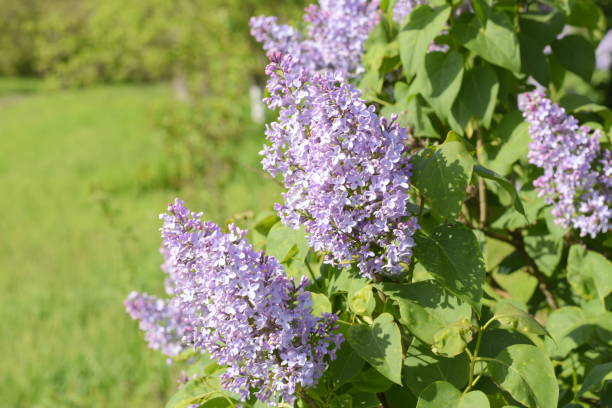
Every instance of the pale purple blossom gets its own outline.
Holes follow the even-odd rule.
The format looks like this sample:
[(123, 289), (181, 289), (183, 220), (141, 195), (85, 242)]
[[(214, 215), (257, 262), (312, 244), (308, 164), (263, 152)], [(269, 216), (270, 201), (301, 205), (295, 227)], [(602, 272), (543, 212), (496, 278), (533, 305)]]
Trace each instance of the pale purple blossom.
[(166, 257), (164, 268), (168, 274), (168, 286), (173, 296), (172, 301), (188, 319), (192, 328), (190, 339), (185, 339), (197, 349), (208, 352), (220, 365), (228, 367), (222, 375), (222, 385), (229, 390), (238, 393), (244, 401), (253, 395), (263, 402), (276, 403), (282, 401), (292, 404), (299, 388), (314, 387), (342, 341), (342, 336), (335, 333), (337, 316), (329, 313), (318, 319), (312, 315), (312, 300), (305, 288), (308, 282), (305, 278), (298, 284), (286, 276), (282, 267), (275, 258), (256, 251), (245, 239), (246, 232), (233, 225), (228, 226), (229, 233), (225, 233), (214, 223), (201, 221), (202, 213), (191, 213), (178, 198), (161, 217), (165, 223), (162, 228), (163, 252)]
[(307, 69), (312, 72), (319, 71), (337, 71), (349, 79), (362, 73), (361, 58), (364, 50), (365, 42), (371, 30), (378, 22), (380, 18), (378, 7), (378, 0), (371, 1), (365, 0), (319, 0), (319, 5), (311, 5), (306, 8), (304, 18), (306, 25), (306, 31), (305, 35), (288, 25), (278, 24), (277, 17), (253, 17), (250, 22), (252, 34), (257, 41), (261, 42), (265, 51), (270, 52), (278, 52), (291, 55)]
[(283, 195), (286, 202), (275, 205), (282, 222), (293, 228), (304, 225), (311, 246), (316, 250), (325, 252), (327, 263), (346, 265), (355, 261), (362, 275), (371, 278), (375, 275), (400, 275), (410, 261), (414, 244), (412, 236), (418, 226), (416, 220), (407, 209), (409, 196), (411, 170), (406, 143), (407, 131), (399, 126), (395, 119), (388, 121), (378, 117), (373, 106), (367, 106), (358, 89), (348, 83), (337, 73), (311, 73), (290, 56), (274, 54), (265, 72), (270, 76), (267, 86), (270, 97), (264, 100), (271, 109), (280, 109), (279, 119), (268, 126), (266, 132), (268, 144), (264, 146), (262, 165), (274, 177), (280, 174), (287, 189)]
[(610, 228), (612, 193), (612, 156), (610, 150), (601, 148), (599, 141), (602, 132), (580, 125), (574, 117), (566, 114), (565, 110), (548, 99), (540, 89), (519, 96), (519, 106), (530, 125), (529, 132), (533, 140), (530, 144), (528, 158), (531, 163), (543, 169), (543, 175), (533, 181), (539, 196), (544, 197), (547, 203), (553, 205), (552, 212), (556, 222), (567, 228), (573, 227), (579, 230), (581, 236), (589, 235), (594, 238), (597, 234), (607, 232)]
[(150, 348), (158, 350), (167, 355), (172, 357), (179, 354), (188, 347), (183, 341), (183, 338), (189, 334), (191, 328), (188, 321), (184, 313), (171, 301), (166, 301), (144, 293), (132, 292), (125, 302), (126, 309), (132, 318), (139, 321), (139, 326), (145, 333), (145, 338)]
[(596, 65), (599, 70), (606, 71), (612, 69), (612, 28), (606, 34), (599, 44), (596, 50)]

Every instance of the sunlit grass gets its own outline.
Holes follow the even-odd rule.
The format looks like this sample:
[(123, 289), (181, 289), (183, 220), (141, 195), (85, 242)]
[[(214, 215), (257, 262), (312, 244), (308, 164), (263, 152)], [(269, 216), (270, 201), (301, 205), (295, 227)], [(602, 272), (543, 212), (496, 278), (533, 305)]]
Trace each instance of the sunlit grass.
[(160, 270), (158, 215), (176, 195), (182, 196), (194, 210), (203, 210), (217, 222), (237, 212), (268, 207), (278, 195), (278, 189), (259, 174), (245, 168), (258, 166), (257, 151), (261, 142), (261, 128), (254, 129), (235, 147), (237, 157), (248, 166), (233, 171), (226, 188), (216, 193), (208, 193), (201, 182), (179, 192), (157, 187), (155, 181), (164, 165), (162, 137), (153, 127), (153, 115), (170, 96), (167, 86), (118, 86), (66, 91), (44, 91), (33, 81), (22, 82), (2, 79), (0, 83), (0, 261), (0, 394), (3, 407), (160, 407), (175, 388), (173, 374), (161, 355), (146, 348), (142, 335), (123, 310), (122, 300), (133, 289), (162, 294), (163, 276)]

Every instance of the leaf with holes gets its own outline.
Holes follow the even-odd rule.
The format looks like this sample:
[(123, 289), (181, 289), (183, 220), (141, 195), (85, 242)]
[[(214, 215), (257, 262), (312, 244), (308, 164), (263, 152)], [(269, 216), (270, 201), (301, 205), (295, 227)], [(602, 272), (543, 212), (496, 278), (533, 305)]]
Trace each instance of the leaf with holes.
[(493, 379), (501, 388), (509, 393), (514, 399), (530, 408), (548, 408), (557, 406), (559, 390), (552, 363), (540, 349), (534, 346), (525, 344), (514, 344), (501, 351), (495, 358), (486, 360), (489, 373)]
[(414, 253), (419, 262), (433, 275), (437, 282), (456, 296), (470, 304), (478, 313), (480, 309), (480, 302), (482, 295), (485, 273), (485, 267), (478, 240), (472, 231), (461, 223), (453, 225), (442, 225), (438, 227), (429, 235), (419, 230), (415, 236), (416, 245), (414, 249)]
[(399, 329), (393, 320), (393, 316), (387, 313), (383, 313), (375, 319), (372, 325), (360, 325), (352, 326), (349, 330), (347, 338), (351, 346), (357, 353), (361, 357), (369, 363), (381, 373), (392, 381), (401, 385), (401, 372), (403, 356), (402, 354), (401, 337)]
[(429, 148), (424, 149), (414, 156), (413, 184), (417, 187), (434, 213), (450, 221), (454, 221), (458, 217), (461, 207), (466, 195), (466, 189), (472, 175), (474, 161), (462, 143), (458, 141), (448, 141), (435, 149)]

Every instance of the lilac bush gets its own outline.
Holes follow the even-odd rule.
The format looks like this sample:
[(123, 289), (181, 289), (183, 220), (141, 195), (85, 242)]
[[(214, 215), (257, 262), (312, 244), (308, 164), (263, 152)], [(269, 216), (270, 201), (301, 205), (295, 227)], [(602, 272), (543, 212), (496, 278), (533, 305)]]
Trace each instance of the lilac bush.
[(294, 229), (304, 224), (311, 245), (315, 250), (327, 253), (326, 262), (338, 264), (347, 264), (355, 260), (362, 275), (369, 278), (379, 275), (399, 275), (410, 261), (414, 243), (412, 236), (418, 226), (416, 220), (407, 209), (410, 185), (411, 167), (406, 143), (407, 131), (399, 126), (395, 119), (388, 121), (377, 116), (373, 106), (367, 106), (358, 89), (347, 83), (336, 73), (323, 73), (311, 74), (290, 56), (275, 54), (265, 71), (270, 77), (267, 86), (270, 96), (265, 101), (271, 109), (280, 108), (279, 120), (267, 127), (266, 135), (269, 143), (262, 152), (264, 169), (274, 176), (281, 175), (288, 192), (284, 193), (285, 203), (275, 205), (282, 221)]
[[(205, 406), (221, 402), (218, 395), (249, 408), (262, 402), (303, 407), (369, 406), (446, 407), (469, 401), (474, 406), (505, 405), (545, 408), (587, 402), (600, 405), (605, 385), (591, 380), (607, 369), (607, 347), (596, 334), (604, 329), (611, 287), (605, 284), (609, 241), (612, 171), (609, 144), (612, 111), (595, 88), (588, 91), (594, 103), (582, 106), (583, 113), (602, 131), (583, 126), (538, 90), (516, 97), (529, 87), (534, 75), (558, 95), (580, 94), (575, 76), (583, 77), (579, 88), (587, 88), (595, 55), (584, 41), (595, 42), (602, 34), (600, 25), (579, 17), (584, 10), (597, 11), (591, 0), (560, 6), (518, 2), (471, 3), (457, 2), (416, 5), (422, 0), (381, 1), (379, 14), (377, 1), (322, 1), (306, 9), (304, 32), (280, 23), (275, 16), (251, 19), (252, 33), (268, 53), (266, 105), (279, 116), (265, 128), (266, 142), (261, 153), (263, 169), (286, 188), (274, 214), (262, 214), (252, 219), (259, 241), (279, 259), (255, 251), (245, 238), (246, 232), (233, 225), (222, 229), (175, 200), (162, 217), (163, 257), (170, 300), (143, 302), (135, 294), (129, 304), (153, 347), (178, 352), (171, 346), (192, 347), (196, 355), (186, 363), (197, 378), (188, 381), (169, 402), (168, 407)], [(542, 201), (515, 187), (532, 185), (549, 204), (555, 221), (572, 230), (560, 234), (550, 223)], [(438, 368), (443, 357), (465, 376), (461, 381), (445, 381)], [(555, 76), (526, 63), (523, 56), (537, 53), (554, 68)], [(593, 329), (576, 341), (571, 322), (581, 323), (586, 315)], [(312, 277), (312, 293), (306, 292), (307, 278), (288, 279), (279, 260), (296, 276)], [(223, 387), (240, 395), (221, 392), (207, 377), (220, 374)], [(199, 365), (204, 351), (223, 367)], [(576, 44), (586, 44), (579, 62), (570, 54)], [(564, 37), (557, 36), (564, 24), (581, 26)], [(527, 121), (532, 142), (518, 136)], [(382, 15), (384, 19), (369, 38), (364, 55), (365, 38)], [(313, 300), (317, 310), (333, 310), (336, 314), (313, 315)], [(513, 274), (511, 286), (501, 275)], [(366, 88), (367, 101), (355, 84)], [(599, 71), (593, 83), (606, 76)], [(415, 130), (413, 137), (401, 124)]]
[[(292, 403), (301, 389), (315, 386), (327, 363), (335, 358), (335, 353), (342, 341), (342, 336), (335, 333), (337, 316), (328, 313), (319, 318), (313, 316), (310, 293), (304, 289), (308, 282), (304, 277), (298, 285), (286, 276), (280, 263), (274, 258), (257, 251), (244, 239), (246, 232), (233, 225), (228, 225), (229, 233), (225, 233), (214, 223), (201, 221), (202, 214), (190, 212), (178, 198), (161, 217), (164, 222), (162, 229), (163, 244), (162, 252), (165, 256), (164, 270), (168, 273), (168, 289), (173, 298), (168, 304), (173, 305), (174, 318), (187, 319), (189, 330), (184, 330), (183, 342), (194, 345), (196, 350), (207, 352), (221, 365), (227, 367), (222, 376), (222, 383), (225, 388), (240, 395), (243, 400), (249, 399), (253, 393), (260, 401)], [(134, 317), (139, 318), (144, 330), (157, 336), (148, 341), (153, 347), (162, 342), (163, 333), (148, 328), (159, 320), (157, 308), (138, 307), (139, 313), (132, 313)], [(130, 313), (135, 308), (132, 296), (127, 302)]]
[(295, 29), (288, 25), (278, 24), (277, 17), (253, 17), (250, 22), (252, 34), (257, 41), (261, 42), (265, 51), (270, 52), (278, 52), (291, 55), (307, 69), (312, 72), (319, 71), (337, 71), (347, 78), (355, 76), (362, 72), (361, 61), (365, 42), (371, 30), (379, 21), (378, 1), (356, 0), (320, 0), (318, 5), (313, 4), (306, 8), (304, 18), (307, 27), (305, 36)]
[(566, 228), (573, 227), (580, 231), (581, 236), (589, 235), (594, 238), (597, 234), (607, 232), (610, 228), (612, 193), (612, 154), (609, 150), (601, 148), (599, 140), (602, 136), (600, 130), (593, 130), (585, 126), (580, 126), (574, 117), (566, 114), (565, 110), (545, 97), (543, 91), (538, 90), (521, 95), (519, 99), (519, 106), (530, 125), (529, 131), (533, 140), (529, 146), (529, 162), (543, 169), (544, 174), (533, 181), (539, 195), (546, 199), (547, 203), (553, 205), (552, 213), (558, 223)]

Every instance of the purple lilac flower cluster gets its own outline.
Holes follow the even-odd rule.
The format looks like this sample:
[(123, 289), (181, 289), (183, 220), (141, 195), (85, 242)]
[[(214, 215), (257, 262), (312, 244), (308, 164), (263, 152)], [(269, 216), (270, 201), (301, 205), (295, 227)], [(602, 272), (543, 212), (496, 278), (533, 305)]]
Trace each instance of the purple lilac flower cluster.
[(610, 220), (612, 213), (610, 206), (612, 199), (612, 155), (609, 149), (602, 150), (599, 141), (601, 134), (599, 130), (592, 131), (589, 127), (579, 125), (577, 119), (566, 114), (565, 110), (545, 97), (542, 91), (536, 90), (519, 96), (519, 106), (530, 125), (529, 130), (532, 140), (528, 156), (530, 162), (543, 169), (545, 173), (533, 182), (540, 196), (544, 197), (548, 203), (553, 205), (552, 213), (558, 223), (567, 228), (571, 226), (579, 230), (581, 236), (589, 235), (594, 238), (598, 233), (604, 233), (610, 230), (611, 224)]
[(351, 78), (361, 73), (362, 69), (360, 64), (365, 42), (371, 30), (378, 22), (380, 18), (378, 7), (378, 0), (319, 0), (319, 5), (311, 5), (305, 9), (304, 21), (307, 23), (306, 38), (289, 25), (279, 25), (276, 17), (253, 17), (250, 22), (251, 32), (255, 39), (263, 44), (263, 48), (268, 52), (278, 52), (291, 55), (307, 69), (312, 72), (321, 71), (333, 71), (340, 72), (345, 78)]
[(173, 301), (166, 301), (144, 293), (132, 292), (125, 302), (126, 309), (132, 318), (139, 321), (139, 326), (145, 333), (145, 337), (150, 348), (158, 350), (167, 355), (172, 357), (177, 355), (187, 348), (187, 345), (183, 342), (183, 338), (188, 335), (191, 329), (189, 322), (184, 313), (183, 314)]
[[(174, 296), (169, 304), (176, 305), (179, 315), (185, 316), (190, 325), (185, 341), (200, 350), (208, 352), (219, 364), (228, 367), (222, 375), (222, 383), (225, 388), (240, 395), (246, 401), (253, 394), (261, 401), (273, 403), (281, 401), (292, 403), (300, 388), (314, 387), (329, 361), (335, 359), (335, 352), (343, 340), (340, 334), (335, 333), (337, 316), (329, 313), (318, 319), (312, 315), (311, 295), (304, 289), (308, 282), (305, 277), (298, 286), (285, 275), (283, 268), (276, 259), (255, 251), (245, 239), (246, 232), (233, 225), (229, 225), (229, 233), (225, 233), (214, 223), (201, 221), (202, 214), (190, 212), (179, 199), (168, 206), (169, 213), (161, 216), (164, 222), (162, 229), (163, 245), (162, 252), (166, 259), (163, 267), (168, 274), (168, 291)], [(156, 319), (144, 313), (138, 316), (146, 322)]]
[(358, 89), (344, 81), (341, 75), (333, 73), (310, 73), (291, 57), (274, 54), (265, 71), (270, 77), (267, 85), (270, 95), (265, 101), (271, 110), (280, 108), (279, 120), (269, 125), (266, 131), (268, 143), (261, 152), (263, 168), (275, 177), (281, 173), (287, 190), (284, 204), (277, 204), (276, 208), (283, 222), (294, 229), (304, 224), (311, 247), (326, 253), (326, 263), (343, 264), (357, 261), (361, 275), (370, 278), (381, 274), (395, 276), (401, 273), (410, 261), (414, 244), (412, 236), (418, 227), (416, 219), (407, 210), (411, 171), (406, 143), (407, 131), (399, 126), (395, 119), (388, 121), (377, 116), (373, 106), (367, 106)]

